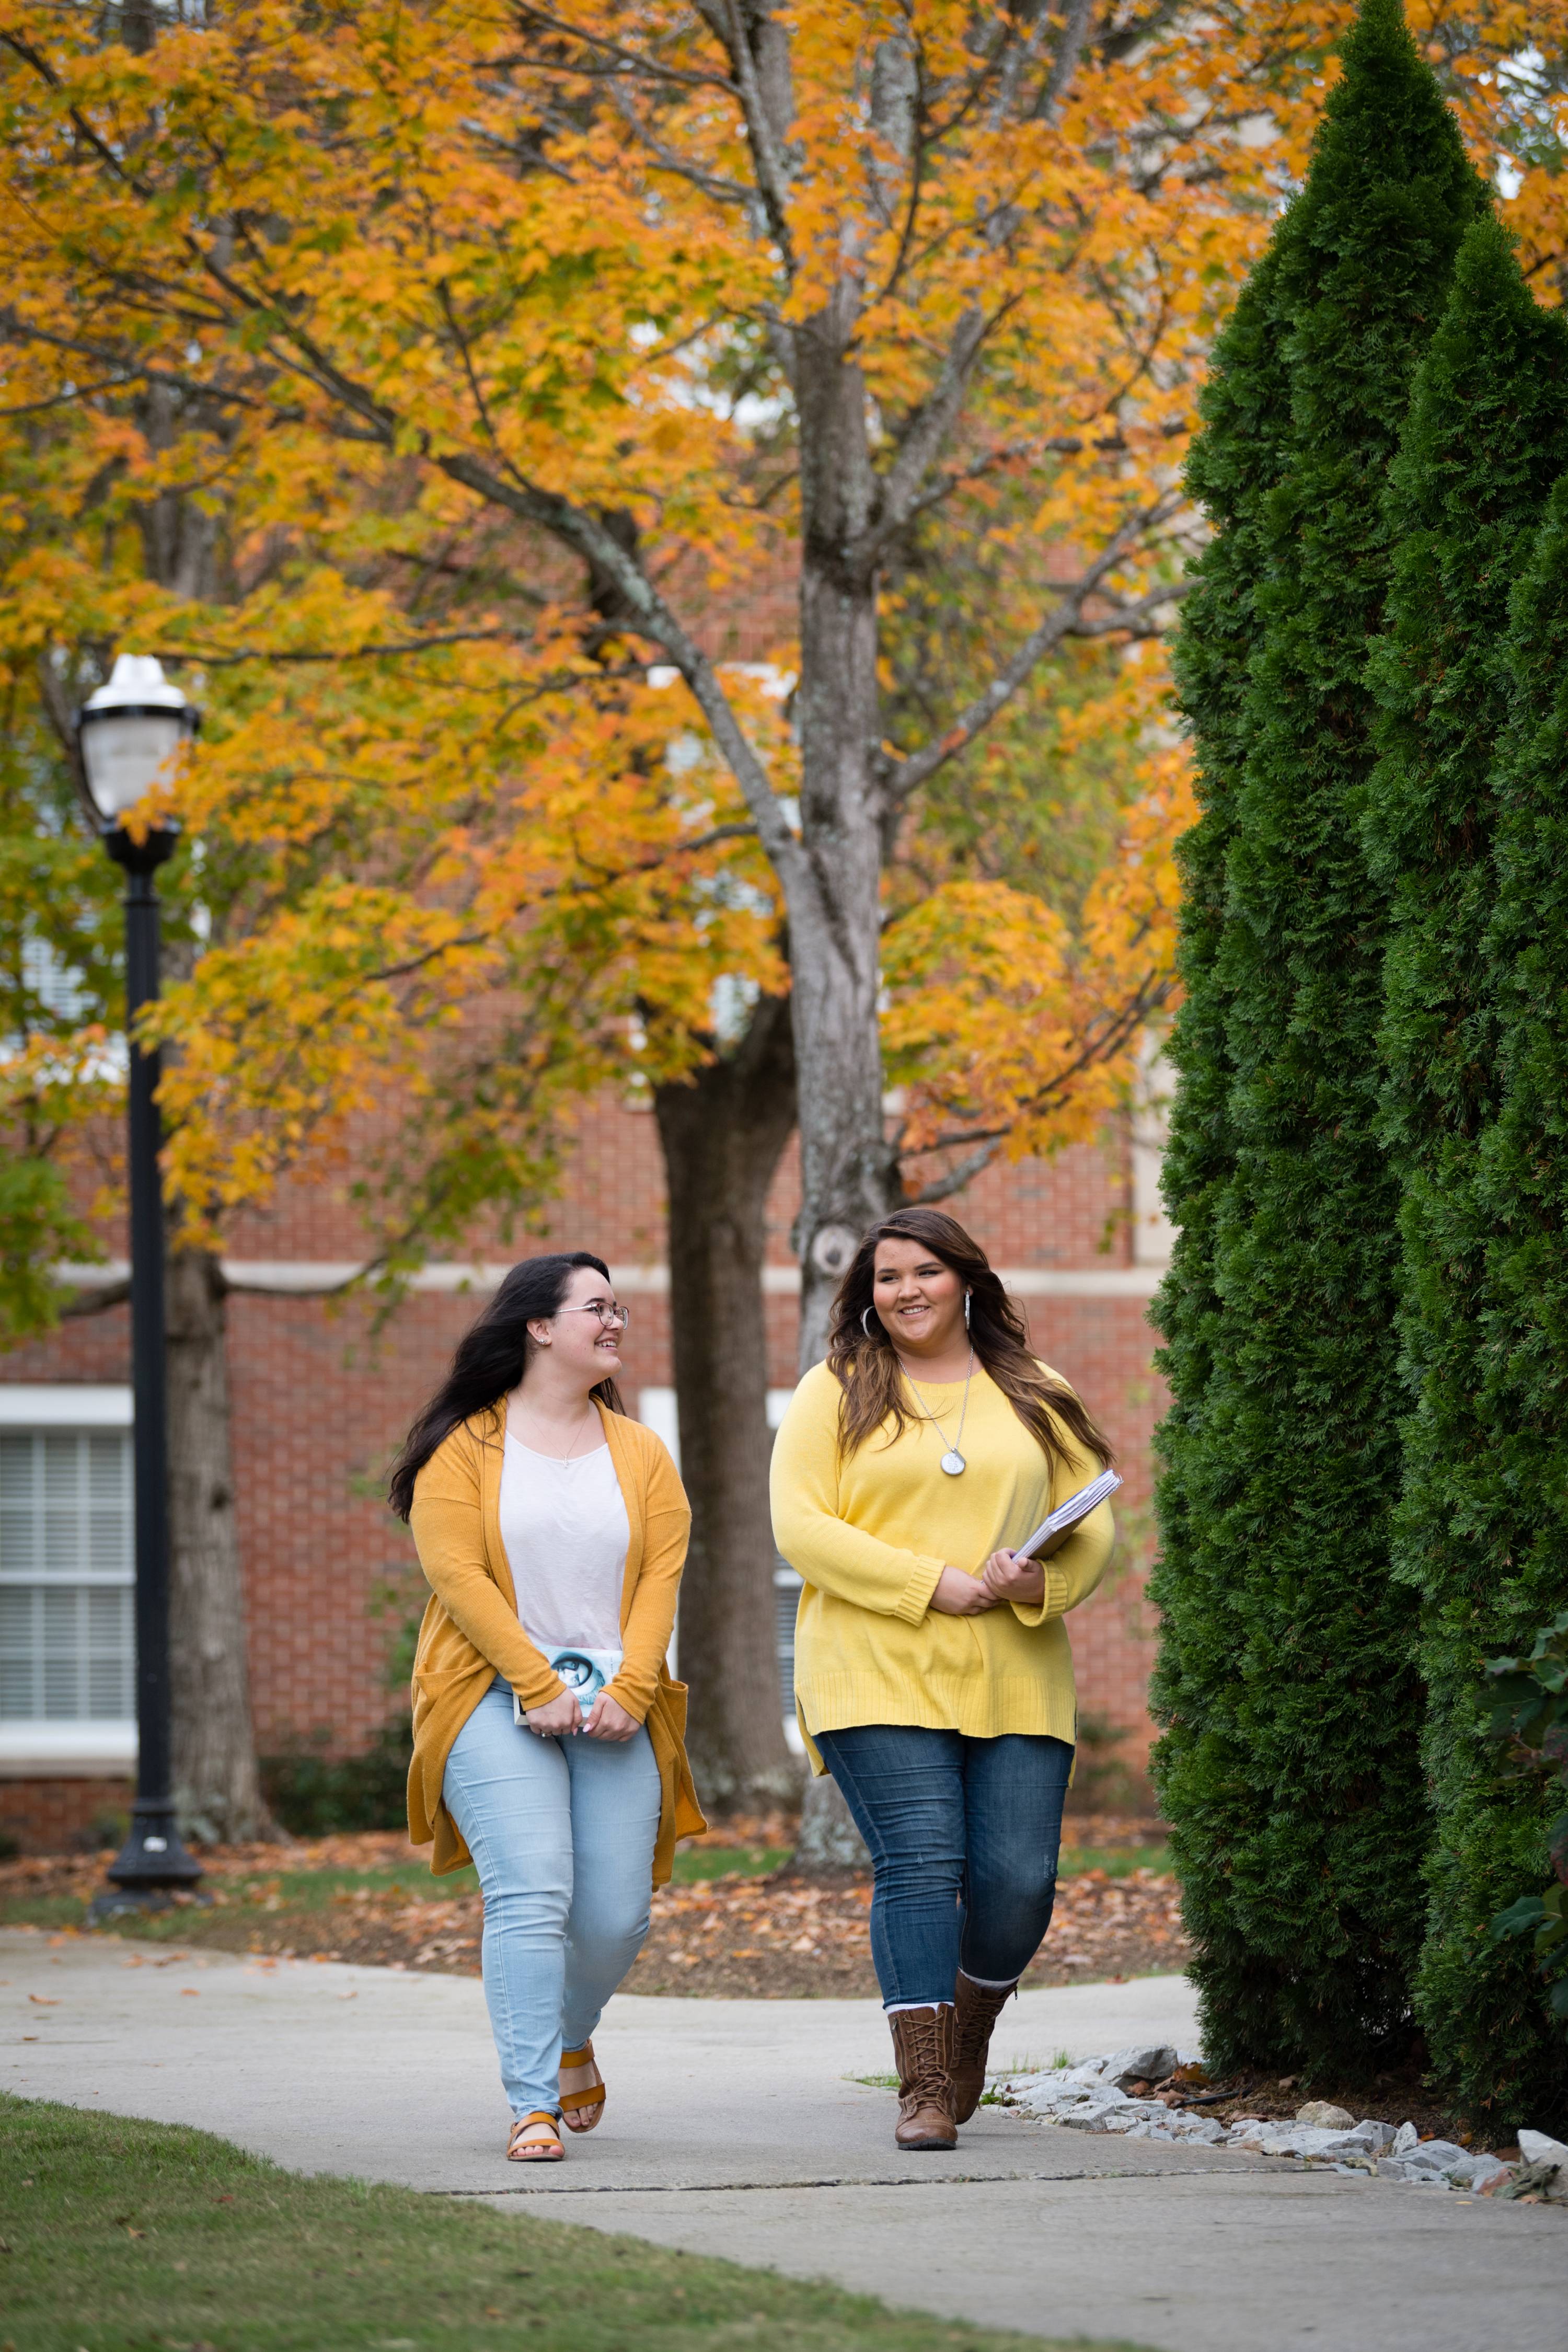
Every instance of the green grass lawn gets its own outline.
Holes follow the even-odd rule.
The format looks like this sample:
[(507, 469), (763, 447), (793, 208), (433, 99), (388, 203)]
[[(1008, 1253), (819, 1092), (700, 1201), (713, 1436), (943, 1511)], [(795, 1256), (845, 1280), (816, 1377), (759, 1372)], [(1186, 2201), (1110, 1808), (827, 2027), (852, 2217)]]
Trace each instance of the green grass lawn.
[[(872, 2299), (593, 2231), (400, 2189), (288, 2173), (204, 2133), (0, 2096), (0, 2352), (435, 2352), (568, 2342), (575, 2352), (1052, 2352), (1046, 2341), (889, 2309)], [(1079, 2352), (1138, 2352), (1135, 2347), (1076, 2340)]]
[(1058, 1875), (1070, 1876), (1099, 1869), (1112, 1878), (1128, 1877), (1142, 1869), (1149, 1869), (1163, 1874), (1169, 1873), (1173, 1866), (1168, 1844), (1102, 1849), (1063, 1846), (1058, 1859)]

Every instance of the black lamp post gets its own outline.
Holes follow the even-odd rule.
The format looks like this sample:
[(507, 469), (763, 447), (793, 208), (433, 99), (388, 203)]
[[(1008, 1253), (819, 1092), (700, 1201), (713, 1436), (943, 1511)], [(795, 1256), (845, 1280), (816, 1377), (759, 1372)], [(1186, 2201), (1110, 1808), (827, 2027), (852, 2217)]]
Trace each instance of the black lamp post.
[(164, 1907), (173, 1889), (192, 1888), (204, 1874), (178, 1836), (171, 1782), (171, 1705), (169, 1663), (169, 1543), (163, 1223), (159, 1160), (158, 1051), (142, 1049), (133, 1034), (136, 1015), (159, 994), (159, 911), (153, 877), (176, 846), (177, 826), (155, 824), (134, 838), (122, 819), (172, 766), (184, 739), (195, 731), (199, 715), (153, 658), (121, 654), (108, 685), (94, 693), (78, 717), (82, 767), (107, 851), (126, 873), (127, 1024), (130, 1034), (128, 1138), (134, 1431), (135, 1633), (138, 1741), (137, 1788), (129, 1838), (108, 1872), (111, 1887), (90, 1906), (94, 1918), (133, 1907)]

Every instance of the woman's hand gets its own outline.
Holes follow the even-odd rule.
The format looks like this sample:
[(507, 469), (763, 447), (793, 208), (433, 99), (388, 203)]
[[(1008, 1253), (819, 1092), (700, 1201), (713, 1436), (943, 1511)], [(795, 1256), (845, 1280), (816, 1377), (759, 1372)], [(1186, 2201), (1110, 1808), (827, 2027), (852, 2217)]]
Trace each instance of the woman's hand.
[(1020, 1559), (1007, 1550), (998, 1550), (991, 1556), (983, 1573), (984, 1587), (997, 1602), (1007, 1602), (1028, 1606), (1038, 1605), (1045, 1596), (1045, 1580), (1043, 1565), (1034, 1559)]
[(541, 1736), (571, 1736), (583, 1729), (583, 1717), (576, 1696), (570, 1690), (563, 1689), (542, 1707), (524, 1710), (524, 1720), (529, 1729)]
[(582, 1727), (588, 1737), (616, 1742), (630, 1740), (641, 1727), (636, 1718), (615, 1699), (607, 1689), (602, 1689), (595, 1699), (593, 1706)]
[(996, 1605), (996, 1597), (988, 1591), (984, 1582), (951, 1565), (942, 1568), (935, 1589), (928, 1603), (928, 1609), (939, 1613), (964, 1616), (982, 1613)]

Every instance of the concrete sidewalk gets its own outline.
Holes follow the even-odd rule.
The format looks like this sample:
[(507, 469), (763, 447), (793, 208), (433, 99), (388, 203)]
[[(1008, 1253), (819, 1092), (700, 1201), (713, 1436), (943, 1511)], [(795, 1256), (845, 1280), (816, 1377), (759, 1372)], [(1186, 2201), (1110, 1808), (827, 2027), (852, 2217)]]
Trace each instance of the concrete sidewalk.
[[(1039, 2334), (1123, 2337), (1169, 2352), (1302, 2352), (1330, 2342), (1391, 2352), (1563, 2352), (1568, 2216), (1373, 2182), (1301, 2174), (1229, 2153), (1085, 2137), (982, 2109), (952, 2157), (901, 2157), (890, 2143), (891, 2096), (853, 2081), (889, 2066), (888, 2032), (875, 2003), (618, 1999), (595, 2040), (612, 2095), (602, 2129), (571, 2143), (564, 2166), (523, 2169), (503, 2162), (505, 2119), (480, 1989), (475, 1980), (338, 1965), (246, 1960), (93, 1937), (57, 1937), (0, 1932), (1, 2088), (99, 2109), (199, 2126), (299, 2170), (357, 2175), (537, 2212), (840, 2284), (952, 2316)], [(1028, 1992), (1009, 2012), (995, 2044), (998, 2063), (1081, 2054), (1141, 2039), (1194, 2040), (1192, 1995), (1181, 1979)]]

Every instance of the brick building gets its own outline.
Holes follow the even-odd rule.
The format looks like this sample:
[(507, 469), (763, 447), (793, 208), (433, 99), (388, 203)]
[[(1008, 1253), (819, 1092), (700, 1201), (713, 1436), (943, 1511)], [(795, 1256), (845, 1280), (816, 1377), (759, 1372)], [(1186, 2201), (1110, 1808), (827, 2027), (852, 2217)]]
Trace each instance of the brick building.
[[(371, 1307), (310, 1296), (353, 1268), (358, 1240), (351, 1208), (331, 1187), (295, 1191), (233, 1235), (231, 1268), (251, 1286), (229, 1300), (235, 1461), (258, 1739), (266, 1754), (324, 1734), (338, 1754), (363, 1748), (395, 1703), (385, 1671), (389, 1635), (420, 1592), (408, 1538), (377, 1497), (384, 1468), (494, 1269), (435, 1264), (379, 1331)], [(131, 1679), (130, 1388), (128, 1311), (117, 1307), (0, 1360), (0, 1824), (35, 1847), (58, 1843), (128, 1801), (134, 1747)], [(951, 1206), (974, 1230), (1027, 1314), (1037, 1349), (1078, 1387), (1113, 1435), (1128, 1482), (1119, 1504), (1122, 1538), (1107, 1585), (1071, 1622), (1082, 1711), (1129, 1773), (1141, 1777), (1149, 1735), (1144, 1697), (1152, 1645), (1142, 1591), (1149, 1547), (1150, 1433), (1161, 1408), (1146, 1315), (1170, 1240), (1156, 1199), (1157, 1146), (1130, 1128), (1103, 1145), (988, 1171)], [(605, 1100), (585, 1112), (564, 1191), (529, 1248), (589, 1247), (605, 1258), (632, 1312), (625, 1384), (633, 1411), (672, 1438), (661, 1167), (652, 1116)], [(771, 1204), (764, 1314), (770, 1379), (781, 1408), (794, 1377), (795, 1280), (787, 1241), (795, 1196), (793, 1159), (785, 1158)], [(780, 1579), (781, 1620), (787, 1646), (788, 1580)]]

